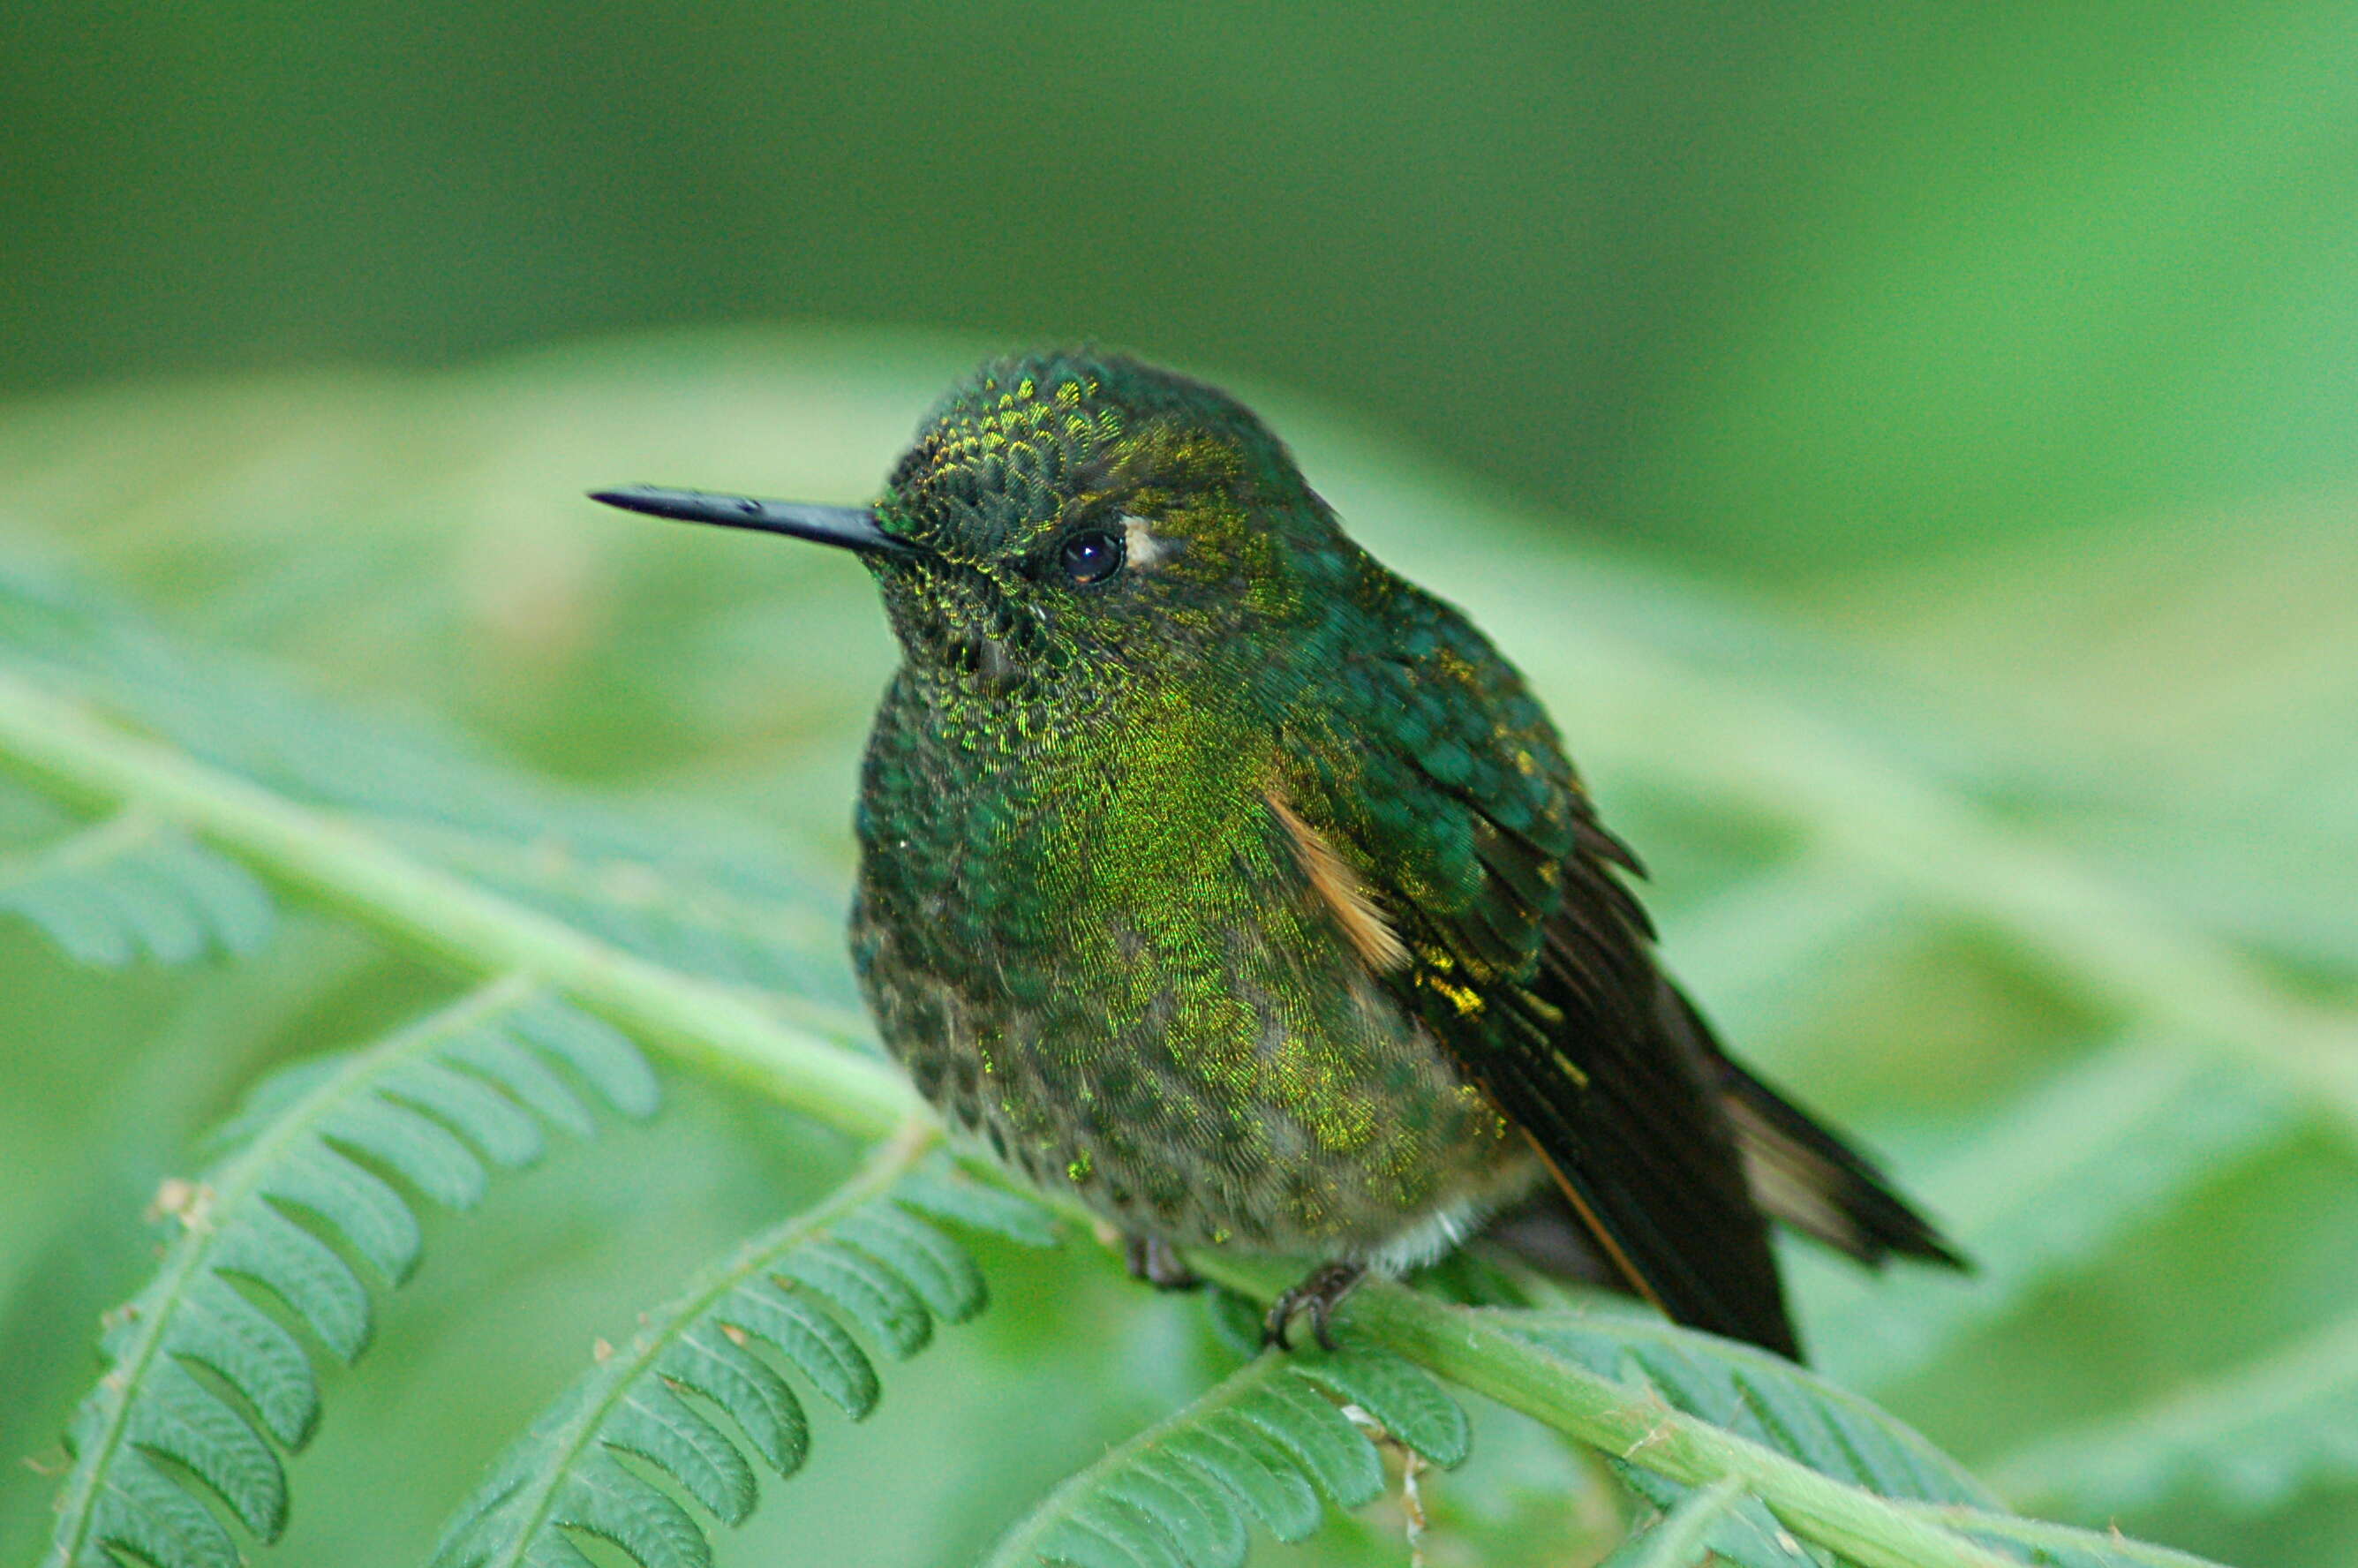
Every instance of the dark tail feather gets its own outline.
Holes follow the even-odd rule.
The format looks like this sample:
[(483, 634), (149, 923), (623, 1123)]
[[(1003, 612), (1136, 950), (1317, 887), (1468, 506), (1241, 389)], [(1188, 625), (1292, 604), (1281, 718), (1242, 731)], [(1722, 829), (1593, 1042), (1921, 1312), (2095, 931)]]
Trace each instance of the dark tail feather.
[(1889, 1180), (1870, 1161), (1724, 1055), (1718, 1061), (1723, 1100), (1735, 1129), (1756, 1200), (1772, 1216), (1869, 1265), (1880, 1266), (1896, 1253), (1963, 1270), (1970, 1265), (1930, 1224), (1893, 1191)]
[[(1897, 1254), (1962, 1270), (1972, 1264), (1889, 1187), (1889, 1181), (1874, 1164), (1738, 1065), (1719, 1057), (1724, 1104), (1735, 1129), (1756, 1202), (1769, 1215), (1871, 1266), (1880, 1267)], [(1504, 1211), (1485, 1228), (1487, 1236), (1542, 1272), (1627, 1292), (1632, 1288), (1596, 1248), (1595, 1239), (1560, 1191), (1551, 1184)]]

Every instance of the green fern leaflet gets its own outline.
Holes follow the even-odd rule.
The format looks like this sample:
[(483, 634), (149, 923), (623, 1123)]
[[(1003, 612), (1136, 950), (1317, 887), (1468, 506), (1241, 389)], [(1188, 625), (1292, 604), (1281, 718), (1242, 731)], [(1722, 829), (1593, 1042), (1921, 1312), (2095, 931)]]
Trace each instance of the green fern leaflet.
[[(112, 1315), (102, 1348), (109, 1368), (73, 1419), (67, 1441), (75, 1461), (61, 1495), (51, 1562), (58, 1568), (111, 1568), (114, 1550), (165, 1568), (234, 1568), (243, 1559), (233, 1534), (174, 1472), (200, 1480), (255, 1538), (275, 1541), (287, 1524), (287, 1487), (281, 1454), (303, 1447), (319, 1420), (319, 1387), (303, 1342), (256, 1298), (265, 1293), (342, 1361), (357, 1359), (372, 1335), (371, 1285), (399, 1285), (417, 1265), (421, 1236), (405, 1188), (461, 1210), (481, 1199), (490, 1165), (522, 1166), (541, 1155), (544, 1121), (584, 1135), (594, 1129), (589, 1098), (637, 1118), (655, 1108), (655, 1082), (638, 1052), (608, 1027), (518, 979), (503, 979), (358, 1052), (297, 1063), (261, 1081), (217, 1140), (231, 1152), (193, 1181), (168, 1183), (158, 1205), (179, 1229), (150, 1286)], [(371, 1282), (345, 1260), (348, 1252), (368, 1266)]]

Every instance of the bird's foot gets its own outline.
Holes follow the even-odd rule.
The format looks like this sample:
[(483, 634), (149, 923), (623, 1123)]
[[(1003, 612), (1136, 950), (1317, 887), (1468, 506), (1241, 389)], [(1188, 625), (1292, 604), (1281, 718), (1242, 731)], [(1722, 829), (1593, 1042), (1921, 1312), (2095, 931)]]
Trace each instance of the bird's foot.
[(1316, 1342), (1329, 1352), (1336, 1348), (1329, 1328), (1329, 1317), (1343, 1300), (1368, 1275), (1365, 1264), (1328, 1262), (1313, 1271), (1303, 1281), (1277, 1297), (1265, 1320), (1262, 1344), (1291, 1351), (1290, 1332), (1293, 1318), (1307, 1312)]
[(1172, 1244), (1160, 1238), (1132, 1235), (1125, 1237), (1125, 1256), (1130, 1274), (1163, 1291), (1183, 1291), (1198, 1289), (1206, 1282), (1204, 1278), (1189, 1269)]

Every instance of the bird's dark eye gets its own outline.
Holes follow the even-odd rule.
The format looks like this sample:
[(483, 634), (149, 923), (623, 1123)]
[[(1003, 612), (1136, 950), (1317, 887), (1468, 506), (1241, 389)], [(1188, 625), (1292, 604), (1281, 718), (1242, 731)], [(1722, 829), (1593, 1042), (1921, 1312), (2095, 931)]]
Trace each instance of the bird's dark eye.
[(1125, 546), (1120, 535), (1098, 529), (1075, 535), (1062, 545), (1060, 559), (1065, 573), (1076, 585), (1089, 585), (1108, 579), (1120, 570), (1125, 561)]

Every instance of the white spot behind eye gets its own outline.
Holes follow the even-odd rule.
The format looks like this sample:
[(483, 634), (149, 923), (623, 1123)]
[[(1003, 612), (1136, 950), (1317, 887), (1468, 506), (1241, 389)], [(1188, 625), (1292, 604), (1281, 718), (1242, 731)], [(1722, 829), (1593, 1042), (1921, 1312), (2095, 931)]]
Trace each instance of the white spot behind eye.
[(1146, 521), (1134, 515), (1125, 514), (1120, 519), (1123, 530), (1126, 563), (1130, 568), (1141, 569), (1152, 568), (1168, 553), (1165, 544), (1152, 533)]

